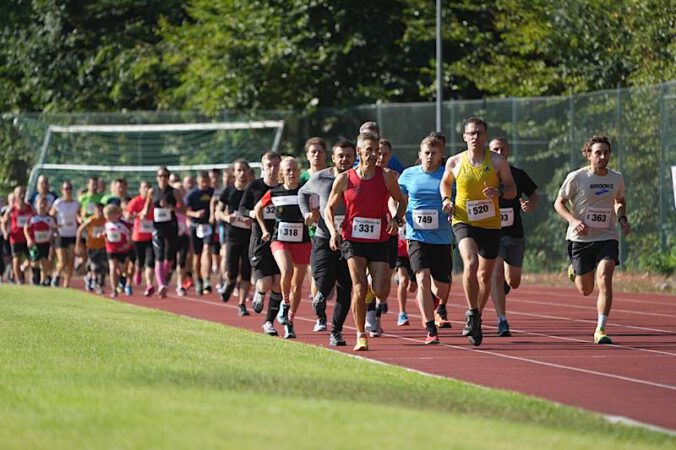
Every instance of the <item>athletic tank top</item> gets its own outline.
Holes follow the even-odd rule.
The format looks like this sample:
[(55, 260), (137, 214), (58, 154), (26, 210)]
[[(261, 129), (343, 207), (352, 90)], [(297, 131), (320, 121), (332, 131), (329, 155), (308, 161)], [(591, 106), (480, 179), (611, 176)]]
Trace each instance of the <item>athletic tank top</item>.
[(28, 224), (30, 218), (34, 213), (32, 208), (27, 203), (19, 209), (15, 206), (11, 206), (10, 217), (10, 231), (9, 240), (11, 244), (26, 243), (26, 238), (24, 232), (24, 226)]
[(52, 227), (54, 223), (53, 218), (48, 215), (34, 215), (29, 219), (28, 226), (28, 232), (35, 244), (42, 245), (51, 243), (53, 234)]
[[(177, 206), (177, 202), (174, 193), (175, 189), (171, 186), (167, 186), (162, 190), (158, 187), (154, 190), (153, 205), (154, 206), (153, 219), (155, 226), (170, 223), (176, 223), (176, 217), (173, 208)], [(168, 206), (160, 207), (161, 200), (164, 200)]]
[(265, 207), (271, 204), (274, 205), (275, 213), (275, 225), (271, 240), (287, 243), (306, 243), (310, 241), (309, 233), (299, 206), (298, 193), (299, 187), (292, 189), (287, 189), (281, 184), (269, 190), (261, 199), (261, 205)]
[(481, 228), (490, 229), (501, 229), (501, 223), (498, 196), (488, 200), (482, 192), (486, 184), (490, 187), (498, 188), (499, 183), (498, 178), (492, 165), (490, 151), (485, 149), (485, 159), (479, 167), (474, 167), (468, 160), (467, 152), (462, 156), (460, 170), (456, 178), (457, 192), (455, 202), (455, 210), (452, 221), (453, 224), (462, 223)]
[(363, 181), (357, 174), (354, 168), (347, 171), (348, 176), (347, 187), (343, 193), (343, 198), (345, 206), (345, 218), (342, 226), (343, 232), (342, 239), (358, 242), (383, 242), (388, 240), (390, 236), (387, 232), (387, 223), (389, 219), (388, 202), (390, 195), (385, 182), (382, 168), (377, 166), (373, 178)]
[(116, 222), (106, 222), (104, 226), (105, 234), (105, 247), (107, 253), (116, 254), (128, 252), (131, 248), (131, 228), (127, 223), (120, 221)]

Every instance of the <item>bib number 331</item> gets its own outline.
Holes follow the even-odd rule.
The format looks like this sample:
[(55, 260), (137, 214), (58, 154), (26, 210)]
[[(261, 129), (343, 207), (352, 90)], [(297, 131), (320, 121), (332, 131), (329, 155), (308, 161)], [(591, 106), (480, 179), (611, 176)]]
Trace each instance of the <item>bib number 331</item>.
[(352, 225), (352, 236), (356, 238), (375, 240), (379, 239), (381, 232), (381, 220), (376, 218), (370, 218), (354, 217)]

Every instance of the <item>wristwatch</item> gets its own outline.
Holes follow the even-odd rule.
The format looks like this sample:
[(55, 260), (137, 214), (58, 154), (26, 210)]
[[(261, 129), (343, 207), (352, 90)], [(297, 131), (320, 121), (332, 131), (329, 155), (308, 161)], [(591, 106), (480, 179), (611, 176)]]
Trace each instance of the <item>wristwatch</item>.
[(403, 218), (402, 218), (395, 216), (394, 215), (394, 219), (400, 227), (403, 226), (404, 222)]

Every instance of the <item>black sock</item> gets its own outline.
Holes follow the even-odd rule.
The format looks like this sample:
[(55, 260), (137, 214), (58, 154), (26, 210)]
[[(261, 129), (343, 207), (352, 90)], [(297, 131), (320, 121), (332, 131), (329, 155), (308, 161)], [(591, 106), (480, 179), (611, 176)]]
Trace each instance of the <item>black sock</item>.
[(268, 309), (266, 319), (269, 322), (273, 322), (278, 313), (280, 309), (280, 305), (282, 301), (282, 297), (281, 293), (271, 292), (270, 295), (270, 299), (268, 305)]
[(373, 301), (367, 304), (367, 311), (371, 311), (376, 310), (376, 303), (375, 298)]
[(33, 285), (40, 285), (41, 272), (40, 269), (34, 268), (32, 268), (32, 281)]
[(424, 323), (428, 332), (431, 336), (433, 336), (437, 335), (437, 328), (435, 324), (434, 320)]
[(383, 308), (383, 303), (378, 303), (375, 307), (376, 313), (376, 317), (380, 317), (382, 316)]

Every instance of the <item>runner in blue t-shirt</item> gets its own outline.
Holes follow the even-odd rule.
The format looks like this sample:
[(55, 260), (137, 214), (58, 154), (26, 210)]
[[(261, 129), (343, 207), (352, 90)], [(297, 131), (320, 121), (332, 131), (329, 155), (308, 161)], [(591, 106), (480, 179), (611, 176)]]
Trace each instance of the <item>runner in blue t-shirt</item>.
[(434, 318), (434, 305), (433, 294), (440, 299), (447, 298), (450, 287), (452, 263), (452, 251), (453, 235), (448, 216), (442, 211), (442, 200), (439, 187), (444, 171), (442, 163), (443, 151), (443, 140), (429, 136), (421, 141), (419, 156), (421, 164), (404, 170), (399, 179), (399, 184), (403, 193), (408, 196), (408, 204), (406, 212), (407, 229), (406, 234), (409, 244), (409, 255), (411, 267), (416, 276), (418, 286), (417, 299), (427, 330), (426, 344), (440, 343)]

